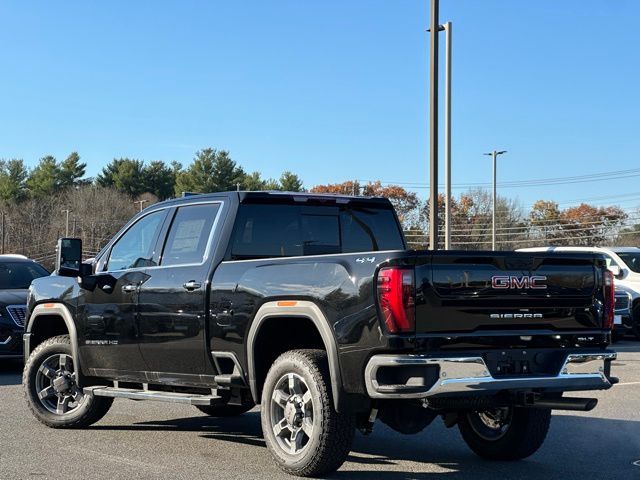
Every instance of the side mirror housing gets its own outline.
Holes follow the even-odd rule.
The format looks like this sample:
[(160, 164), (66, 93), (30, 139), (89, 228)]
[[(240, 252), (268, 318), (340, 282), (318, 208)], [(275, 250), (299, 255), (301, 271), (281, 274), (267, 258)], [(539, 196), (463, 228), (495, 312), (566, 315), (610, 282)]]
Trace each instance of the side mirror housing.
[(78, 238), (60, 238), (57, 245), (56, 268), (56, 272), (58, 275), (75, 277), (82, 276), (83, 271), (82, 264), (82, 240)]
[(610, 265), (608, 268), (608, 270), (617, 278), (621, 276), (622, 271), (619, 265)]

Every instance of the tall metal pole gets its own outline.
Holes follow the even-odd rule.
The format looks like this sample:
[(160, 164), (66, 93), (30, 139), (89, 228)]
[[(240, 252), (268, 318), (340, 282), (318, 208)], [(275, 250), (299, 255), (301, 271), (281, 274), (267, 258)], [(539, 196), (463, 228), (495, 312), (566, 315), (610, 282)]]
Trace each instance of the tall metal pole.
[(452, 40), (452, 22), (445, 22), (444, 27), (446, 36), (445, 77), (445, 250), (451, 249), (451, 84)]
[(492, 206), (492, 250), (496, 250), (496, 221), (497, 199), (496, 173), (497, 167), (497, 156), (508, 152), (506, 151), (498, 151), (494, 150), (493, 152), (483, 154), (488, 156), (492, 156), (493, 166), (493, 183)]
[(3, 211), (1, 214), (1, 225), (2, 231), (1, 248), (0, 253), (4, 254), (5, 252), (5, 214)]
[(62, 210), (62, 212), (66, 213), (66, 224), (65, 233), (65, 237), (69, 237), (69, 216), (70, 210), (68, 209), (64, 209), (66, 210)]
[(439, 0), (431, 0), (431, 21), (430, 36), (431, 40), (430, 51), (430, 182), (429, 215), (430, 224), (429, 229), (429, 248), (435, 251), (438, 247), (438, 193), (437, 189), (438, 185), (438, 45), (439, 23)]
[(492, 250), (495, 251), (496, 249), (496, 208), (497, 190), (496, 183), (497, 155), (497, 151), (494, 150), (492, 153), (493, 161), (493, 185), (492, 208)]

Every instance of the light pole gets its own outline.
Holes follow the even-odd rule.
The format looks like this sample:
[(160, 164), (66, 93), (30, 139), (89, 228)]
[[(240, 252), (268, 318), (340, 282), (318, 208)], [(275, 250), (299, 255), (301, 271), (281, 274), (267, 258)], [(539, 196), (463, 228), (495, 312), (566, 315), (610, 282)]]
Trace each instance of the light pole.
[(483, 155), (492, 156), (493, 160), (493, 185), (492, 208), (492, 250), (496, 251), (496, 200), (497, 196), (496, 181), (497, 156), (503, 154), (507, 153), (507, 151), (498, 151), (494, 150), (493, 152), (487, 153)]
[(143, 209), (143, 205), (148, 202), (148, 200), (142, 199), (143, 200), (139, 200), (132, 202), (135, 204), (140, 204), (139, 211), (141, 212)]
[(445, 58), (445, 155), (445, 250), (449, 250), (451, 246), (451, 145), (451, 65), (452, 43), (452, 23), (447, 21), (444, 25), (444, 30), (446, 35)]
[(66, 213), (66, 224), (65, 233), (65, 237), (68, 237), (69, 235), (69, 215), (70, 211), (69, 209), (65, 209), (61, 211), (64, 213)]
[(431, 40), (430, 49), (430, 180), (429, 213), (430, 226), (429, 231), (429, 248), (436, 251), (438, 247), (438, 133), (438, 44), (439, 22), (439, 0), (431, 0), (431, 21), (430, 36)]

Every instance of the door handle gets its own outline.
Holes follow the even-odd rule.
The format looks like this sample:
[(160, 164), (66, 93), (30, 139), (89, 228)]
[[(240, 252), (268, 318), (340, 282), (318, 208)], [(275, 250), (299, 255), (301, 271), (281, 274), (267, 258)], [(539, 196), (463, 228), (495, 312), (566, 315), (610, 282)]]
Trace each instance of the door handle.
[(122, 286), (122, 291), (126, 293), (132, 293), (136, 291), (137, 289), (137, 285), (133, 284), (130, 284)]
[(201, 287), (201, 283), (191, 280), (192, 281), (185, 282), (183, 285), (183, 286), (186, 290), (191, 291), (198, 289)]

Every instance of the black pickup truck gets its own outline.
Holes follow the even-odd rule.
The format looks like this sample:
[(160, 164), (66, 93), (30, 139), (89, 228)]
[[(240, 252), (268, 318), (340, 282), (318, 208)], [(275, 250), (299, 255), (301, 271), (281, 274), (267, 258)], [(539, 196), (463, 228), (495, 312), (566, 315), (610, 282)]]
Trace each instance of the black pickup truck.
[(607, 389), (618, 380), (609, 373), (616, 354), (608, 349), (613, 319), (614, 284), (603, 258), (596, 254), (434, 251), (408, 251), (393, 206), (385, 199), (289, 193), (232, 192), (190, 196), (153, 205), (134, 217), (91, 262), (81, 263), (81, 245), (78, 239), (60, 239), (56, 274), (31, 283), (24, 348), (26, 362), (23, 381), (27, 403), (37, 419), (51, 427), (86, 427), (106, 414), (114, 398), (184, 402), (211, 416), (239, 415), (260, 404), (263, 435), (274, 460), (284, 471), (301, 476), (317, 476), (338, 469), (348, 455), (356, 428), (368, 433), (377, 418), (399, 432), (416, 434), (440, 416), (448, 427), (457, 425), (468, 446), (483, 458), (509, 460), (530, 456), (541, 446), (548, 431), (552, 409), (591, 411), (597, 400), (562, 396), (566, 392)]

